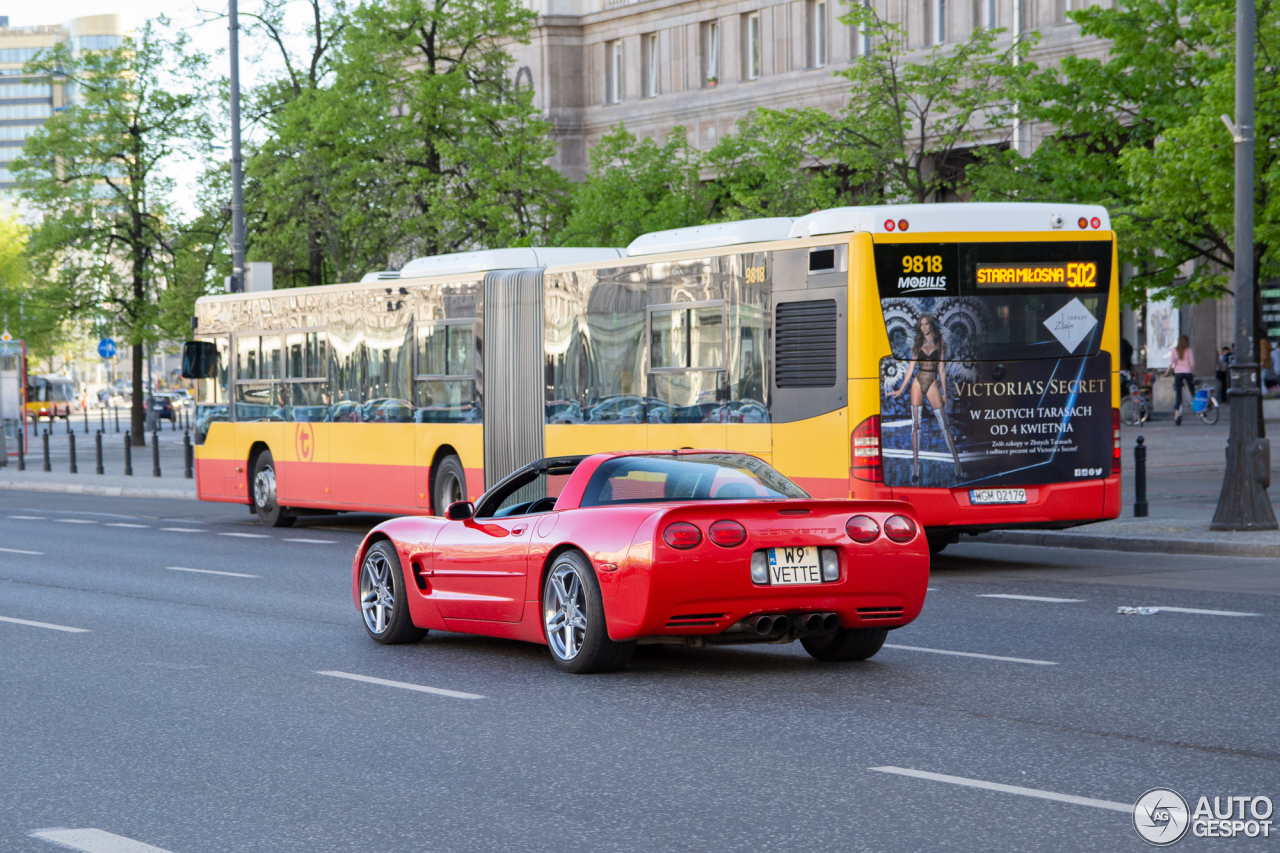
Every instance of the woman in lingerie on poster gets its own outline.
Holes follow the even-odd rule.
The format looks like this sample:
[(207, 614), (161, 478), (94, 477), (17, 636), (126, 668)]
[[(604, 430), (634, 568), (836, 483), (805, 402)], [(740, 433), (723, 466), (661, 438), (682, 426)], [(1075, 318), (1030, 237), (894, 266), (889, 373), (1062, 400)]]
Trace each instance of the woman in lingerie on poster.
[(945, 412), (946, 403), (945, 348), (941, 328), (932, 314), (922, 314), (916, 324), (915, 335), (911, 353), (912, 357), (900, 386), (890, 396), (900, 397), (910, 383), (911, 392), (910, 401), (912, 430), (911, 437), (913, 459), (911, 483), (920, 483), (919, 449), (922, 407), (926, 399), (938, 422), (954, 460), (956, 481), (963, 479), (963, 472)]

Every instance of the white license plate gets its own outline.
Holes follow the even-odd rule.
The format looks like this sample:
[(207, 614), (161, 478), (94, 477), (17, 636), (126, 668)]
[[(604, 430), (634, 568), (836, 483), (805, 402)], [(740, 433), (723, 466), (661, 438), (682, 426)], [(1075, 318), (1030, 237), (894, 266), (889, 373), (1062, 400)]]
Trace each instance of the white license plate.
[(970, 500), (972, 504), (1022, 504), (1027, 503), (1026, 490), (1022, 488), (1007, 488), (1003, 489), (970, 489)]
[(802, 585), (823, 583), (817, 547), (793, 547), (789, 548), (768, 548), (769, 580), (771, 585)]

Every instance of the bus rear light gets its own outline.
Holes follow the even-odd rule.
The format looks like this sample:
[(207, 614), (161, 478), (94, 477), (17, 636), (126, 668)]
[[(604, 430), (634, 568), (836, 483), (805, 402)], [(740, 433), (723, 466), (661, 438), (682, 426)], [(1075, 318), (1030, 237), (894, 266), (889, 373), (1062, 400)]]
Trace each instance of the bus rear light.
[(905, 516), (895, 515), (887, 519), (884, 524), (885, 535), (894, 542), (903, 543), (910, 541), (916, 535), (917, 526), (913, 520)]
[(1078, 227), (1081, 229), (1086, 229), (1088, 226), (1088, 220), (1084, 217), (1080, 217), (1078, 221)]
[(870, 517), (863, 515), (851, 517), (846, 523), (846, 531), (850, 538), (859, 543), (864, 544), (874, 541), (879, 535), (879, 525)]
[(904, 219), (900, 219), (897, 224), (900, 231), (905, 232), (909, 229), (909, 222)]
[(1112, 412), (1113, 440), (1113, 464), (1112, 468), (1113, 472), (1117, 472), (1121, 470), (1122, 455), (1120, 410), (1113, 407)]
[(670, 547), (685, 551), (696, 546), (702, 541), (701, 531), (693, 524), (686, 522), (677, 522), (670, 525), (664, 530), (663, 539)]
[(709, 538), (716, 544), (723, 547), (734, 547), (743, 543), (747, 537), (747, 533), (744, 527), (736, 521), (728, 520), (720, 520), (711, 524), (708, 530)]
[(887, 219), (884, 223), (884, 227), (886, 231), (894, 231), (896, 226), (895, 222), (891, 219)]
[(883, 469), (881, 453), (881, 419), (879, 415), (872, 415), (861, 422), (853, 432), (851, 438), (851, 473), (854, 478), (869, 482), (883, 483)]
[(1090, 222), (1092, 229), (1097, 229), (1101, 227), (1101, 221), (1099, 217), (1093, 217)]

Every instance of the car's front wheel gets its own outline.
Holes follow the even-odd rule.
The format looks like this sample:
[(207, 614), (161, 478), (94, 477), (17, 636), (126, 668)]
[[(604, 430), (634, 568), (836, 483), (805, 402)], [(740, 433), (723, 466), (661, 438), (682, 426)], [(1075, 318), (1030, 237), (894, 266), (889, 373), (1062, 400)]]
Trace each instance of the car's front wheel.
[(883, 647), (888, 631), (884, 628), (840, 628), (833, 634), (801, 638), (801, 643), (807, 652), (817, 660), (829, 662), (860, 661), (872, 657)]
[(419, 642), (429, 631), (414, 625), (408, 610), (404, 577), (395, 547), (388, 541), (384, 540), (374, 544), (366, 554), (361, 566), (359, 585), (360, 603), (364, 623), (369, 636), (377, 643), (389, 645)]
[(580, 553), (570, 551), (558, 556), (544, 578), (542, 595), (544, 630), (553, 660), (559, 668), (567, 672), (584, 674), (615, 671), (625, 667), (634, 652), (636, 641), (615, 642), (608, 636), (600, 586), (589, 561)]

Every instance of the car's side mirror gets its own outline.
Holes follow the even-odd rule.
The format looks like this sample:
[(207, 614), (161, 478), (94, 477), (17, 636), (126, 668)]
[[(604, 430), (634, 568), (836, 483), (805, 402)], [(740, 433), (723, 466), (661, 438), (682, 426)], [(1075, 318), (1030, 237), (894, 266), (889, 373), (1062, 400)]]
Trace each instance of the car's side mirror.
[(182, 362), (182, 377), (188, 379), (199, 379), (216, 378), (218, 362), (218, 353), (216, 344), (209, 341), (189, 341), (184, 343)]
[(447, 508), (445, 515), (449, 520), (463, 521), (468, 520), (474, 517), (475, 508), (471, 502), (465, 501), (461, 501), (450, 504)]

